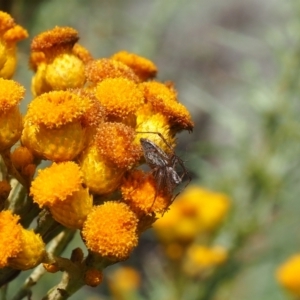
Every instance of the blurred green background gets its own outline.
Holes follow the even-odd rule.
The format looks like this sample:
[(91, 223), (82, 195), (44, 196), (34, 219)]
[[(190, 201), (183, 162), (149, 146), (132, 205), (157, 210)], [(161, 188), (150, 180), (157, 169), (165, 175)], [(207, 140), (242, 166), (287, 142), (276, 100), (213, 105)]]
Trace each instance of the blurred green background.
[[(71, 26), (79, 31), (81, 44), (89, 50), (95, 58), (107, 57), (123, 49), (151, 59), (159, 68), (158, 80), (172, 80), (179, 93), (179, 99), (191, 112), (195, 125), (193, 134), (183, 133), (178, 136), (178, 152), (193, 175), (193, 183), (226, 193), (232, 198), (233, 205), (230, 217), (220, 230), (220, 238), (234, 249), (233, 254), (237, 268), (225, 275), (222, 281), (222, 289), (215, 287), (215, 293), (202, 299), (194, 295), (182, 295), (178, 298), (169, 296), (162, 285), (160, 296), (145, 295), (143, 299), (179, 300), (208, 299), (281, 300), (290, 298), (278, 285), (274, 275), (276, 269), (288, 256), (300, 251), (299, 225), (300, 195), (300, 121), (299, 82), (300, 58), (300, 1), (259, 0), (164, 0), (110, 0), (65, 1), (55, 0), (1, 0), (0, 9), (9, 12), (17, 22), (29, 31), (30, 38), (19, 43), (19, 63), (17, 72), (14, 78), (26, 87), (27, 93), (23, 110), (31, 99), (30, 84), (32, 73), (28, 68), (28, 54), (32, 37), (45, 30), (58, 26)], [(128, 263), (142, 270), (150, 252), (155, 254), (155, 238), (149, 230), (144, 236), (139, 246)], [(70, 299), (112, 299), (104, 284), (96, 289), (84, 288)], [(33, 290), (38, 300), (58, 279), (59, 275), (48, 274)], [(11, 285), (10, 290), (21, 284), (28, 272)], [(80, 239), (76, 239), (67, 251), (81, 244)]]

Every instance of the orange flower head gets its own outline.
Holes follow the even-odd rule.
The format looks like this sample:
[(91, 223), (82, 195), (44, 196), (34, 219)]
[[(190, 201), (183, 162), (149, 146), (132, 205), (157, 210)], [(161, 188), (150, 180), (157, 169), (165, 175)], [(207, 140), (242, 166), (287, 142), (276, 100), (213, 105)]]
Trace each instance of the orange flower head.
[(146, 173), (140, 170), (134, 170), (126, 174), (128, 175), (123, 178), (123, 182), (121, 186), (122, 199), (126, 202), (137, 215), (141, 217), (145, 215), (150, 215), (153, 213), (163, 213), (167, 210), (171, 203), (171, 195), (166, 195), (160, 191), (157, 190), (155, 181), (151, 173)]
[(178, 102), (176, 93), (174, 88), (159, 82), (152, 81), (150, 82), (145, 82), (140, 84), (140, 88), (143, 90), (146, 101), (150, 104), (154, 112), (158, 112), (166, 116), (169, 122), (171, 127), (175, 132), (179, 131), (184, 130), (192, 131), (194, 125), (191, 119), (190, 113), (188, 111), (185, 106)]
[[(78, 33), (75, 29), (68, 27), (55, 27), (54, 29), (43, 32), (34, 38), (31, 45), (31, 49), (32, 53), (30, 59), (30, 64), (36, 73), (32, 80), (32, 91), (35, 96), (54, 90), (65, 90), (71, 88), (78, 88), (83, 86), (86, 80), (84, 72), (84, 61), (80, 58), (79, 51), (74, 53), (73, 50), (74, 44), (79, 40)], [(83, 54), (84, 60), (87, 59)], [(44, 57), (40, 54), (43, 53)]]
[(19, 102), (24, 98), (25, 89), (21, 85), (14, 81), (6, 79), (0, 78), (0, 151), (7, 149), (14, 145), (18, 141), (21, 136), (23, 125), (22, 118), (21, 114), (19, 110)]
[(84, 126), (89, 127), (94, 129), (100, 126), (100, 125), (106, 118), (106, 112), (104, 108), (99, 102), (93, 93), (90, 92), (86, 89), (74, 89), (70, 91), (82, 98), (87, 98), (90, 100), (91, 104), (89, 108), (83, 116), (82, 121), (81, 121)]
[(98, 83), (108, 78), (122, 78), (127, 79), (134, 82), (139, 82), (139, 79), (132, 69), (127, 66), (121, 62), (111, 59), (104, 58), (92, 61), (87, 65), (85, 70), (86, 76), (88, 81), (94, 84)]
[(87, 270), (84, 277), (85, 284), (92, 287), (95, 287), (101, 284), (103, 280), (103, 273), (100, 271), (94, 268), (91, 268)]
[(0, 269), (8, 266), (17, 269), (21, 270), (25, 270), (33, 268), (39, 264), (44, 257), (45, 253), (45, 246), (40, 236), (32, 231), (26, 230), (18, 223), (19, 219), (19, 216), (13, 214), (9, 211), (0, 211), (0, 229), (1, 227), (0, 236), (1, 240), (0, 251)]
[(60, 269), (57, 263), (49, 264), (44, 263), (43, 266), (48, 273), (55, 273), (59, 271)]
[(23, 146), (20, 146), (16, 148), (15, 149), (11, 154), (11, 159), (13, 164), (16, 169), (20, 170), (28, 165), (33, 163), (34, 157), (31, 151), (27, 148)]
[[(134, 142), (136, 144), (140, 144), (140, 138), (146, 138), (154, 143), (160, 148), (166, 152), (170, 152), (175, 146), (175, 140), (174, 136), (171, 132), (169, 124), (167, 118), (163, 115), (159, 113), (152, 113), (149, 111), (149, 107), (145, 106), (140, 109), (137, 114), (137, 124), (135, 129), (136, 135)], [(163, 137), (163, 138), (158, 134), (156, 133), (160, 133)]]
[(88, 216), (82, 231), (82, 235), (88, 249), (96, 253), (113, 261), (121, 261), (127, 259), (132, 251), (138, 244), (137, 228), (138, 220), (136, 216), (125, 203), (114, 201), (106, 202), (102, 205), (95, 207), (91, 213)]
[(8, 14), (4, 12), (0, 11), (0, 78), (10, 79), (14, 74), (16, 67), (17, 60), (16, 53), (16, 43), (19, 41), (28, 37), (27, 31), (23, 28), (15, 23), (14, 19)]
[(132, 69), (140, 79), (141, 81), (145, 81), (154, 77), (156, 77), (155, 76), (157, 72), (157, 68), (153, 62), (143, 57), (133, 53), (130, 53), (126, 51), (120, 51), (112, 56), (111, 59), (113, 59), (119, 61), (123, 63)]
[(115, 165), (119, 168), (124, 169), (130, 168), (136, 164), (140, 158), (142, 153), (140, 145), (133, 144), (134, 136), (134, 130), (130, 127), (122, 123), (118, 123), (104, 122), (98, 131), (95, 137), (95, 144), (100, 154), (105, 160), (111, 164)]
[(97, 146), (91, 145), (81, 153), (78, 159), (81, 170), (83, 174), (84, 180), (86, 184), (89, 188), (91, 192), (101, 195), (105, 195), (110, 193), (116, 190), (119, 186), (121, 182), (123, 176), (125, 172), (125, 169), (119, 169), (116, 165), (108, 163), (102, 156), (99, 152)]
[(76, 43), (73, 48), (72, 51), (78, 58), (86, 64), (93, 60), (93, 58), (90, 52), (85, 48), (81, 45), (77, 43)]
[(66, 227), (76, 229), (81, 227), (92, 207), (92, 198), (89, 194), (87, 189), (82, 186), (83, 182), (83, 177), (78, 165), (73, 162), (65, 162), (58, 164), (54, 163), (49, 167), (43, 170), (39, 170), (38, 175), (32, 183), (30, 190), (30, 194), (33, 196), (33, 200), (41, 207), (48, 207), (54, 219)]
[(144, 104), (144, 98), (142, 93), (137, 84), (132, 81), (125, 78), (110, 78), (104, 80), (97, 85), (95, 92), (96, 97), (105, 108), (109, 117), (113, 120), (119, 120), (134, 126), (135, 124), (135, 114), (138, 109)]
[(276, 272), (276, 276), (277, 280), (280, 284), (282, 286), (291, 293), (295, 295), (296, 296), (300, 296), (300, 280), (299, 276), (300, 268), (300, 254), (296, 254), (290, 257), (280, 266), (279, 267)]
[(24, 120), (24, 129), (22, 133), (22, 143), (39, 157), (55, 161), (62, 161), (71, 160), (79, 154), (86, 145), (87, 138), (86, 133), (87, 128), (82, 121), (92, 105), (91, 100), (86, 97), (81, 97), (69, 91), (54, 91), (39, 96), (32, 101), (29, 105), (27, 113)]
[(74, 45), (79, 39), (78, 32), (74, 29), (70, 27), (59, 27), (57, 26), (52, 29), (41, 33), (33, 38), (31, 45), (31, 50), (35, 52), (36, 51), (41, 51), (45, 53), (48, 57), (50, 59), (56, 56), (56, 54), (61, 52), (67, 50), (71, 51)]
[(6, 180), (0, 180), (0, 210), (2, 210), (4, 205), (5, 200), (7, 199), (9, 195), (12, 188), (8, 181)]
[(2, 34), (8, 30), (14, 27), (15, 26), (15, 22), (13, 18), (7, 13), (2, 11), (0, 11), (0, 31)]

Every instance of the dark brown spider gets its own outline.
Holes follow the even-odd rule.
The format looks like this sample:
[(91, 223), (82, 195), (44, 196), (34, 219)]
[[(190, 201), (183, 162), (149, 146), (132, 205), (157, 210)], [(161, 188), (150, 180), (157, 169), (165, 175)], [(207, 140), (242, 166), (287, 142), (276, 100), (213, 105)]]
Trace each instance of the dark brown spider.
[[(146, 163), (148, 164), (151, 169), (154, 178), (156, 183), (157, 191), (162, 191), (167, 193), (167, 195), (172, 195), (175, 189), (182, 181), (185, 176), (188, 178), (188, 181), (184, 188), (190, 183), (191, 179), (190, 175), (185, 167), (184, 162), (176, 155), (171, 147), (160, 132), (136, 132), (139, 133), (146, 133), (155, 134), (159, 135), (166, 144), (172, 152), (168, 154), (165, 152), (153, 142), (150, 140), (145, 138), (141, 138), (140, 141), (143, 151)], [(182, 168), (182, 173), (180, 176), (176, 170), (178, 165)], [(180, 194), (181, 190), (172, 198), (172, 202)], [(156, 194), (154, 200), (155, 202)]]

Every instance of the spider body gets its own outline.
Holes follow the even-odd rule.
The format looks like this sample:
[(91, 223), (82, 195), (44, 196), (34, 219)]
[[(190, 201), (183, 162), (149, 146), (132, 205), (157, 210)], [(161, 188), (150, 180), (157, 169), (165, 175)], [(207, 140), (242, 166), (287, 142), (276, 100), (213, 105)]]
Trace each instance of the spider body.
[[(146, 163), (148, 164), (151, 169), (154, 178), (156, 183), (157, 191), (162, 191), (166, 193), (171, 196), (176, 188), (182, 181), (185, 176), (189, 177), (188, 178), (188, 185), (191, 180), (190, 176), (184, 165), (183, 161), (176, 155), (170, 146), (164, 138), (159, 132), (145, 132), (150, 133), (157, 134), (160, 136), (170, 149), (171, 153), (167, 153), (150, 140), (145, 138), (141, 138), (140, 141), (143, 151)], [(182, 174), (180, 176), (176, 170), (177, 166), (180, 166), (182, 170)], [(178, 196), (180, 192), (171, 199), (174, 200)], [(145, 133), (144, 131), (139, 133)]]

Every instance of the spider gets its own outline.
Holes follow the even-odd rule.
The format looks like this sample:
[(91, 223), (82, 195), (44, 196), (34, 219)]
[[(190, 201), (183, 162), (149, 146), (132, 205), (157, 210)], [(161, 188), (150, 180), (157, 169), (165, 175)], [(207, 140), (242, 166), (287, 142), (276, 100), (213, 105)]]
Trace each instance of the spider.
[[(165, 192), (169, 195), (172, 195), (175, 189), (182, 181), (185, 176), (187, 175), (188, 181), (184, 188), (190, 183), (191, 179), (190, 175), (185, 167), (183, 160), (176, 155), (171, 147), (160, 132), (136, 132), (139, 133), (146, 133), (157, 134), (166, 144), (170, 148), (171, 152), (169, 155), (165, 152), (153, 142), (150, 140), (145, 138), (141, 138), (140, 141), (143, 151), (146, 163), (148, 164), (150, 168), (156, 183), (157, 190), (160, 191), (161, 190)], [(180, 176), (176, 170), (177, 165), (179, 165), (183, 171)], [(172, 203), (178, 195), (182, 192), (180, 190), (172, 199)], [(156, 194), (154, 199), (155, 201)]]

